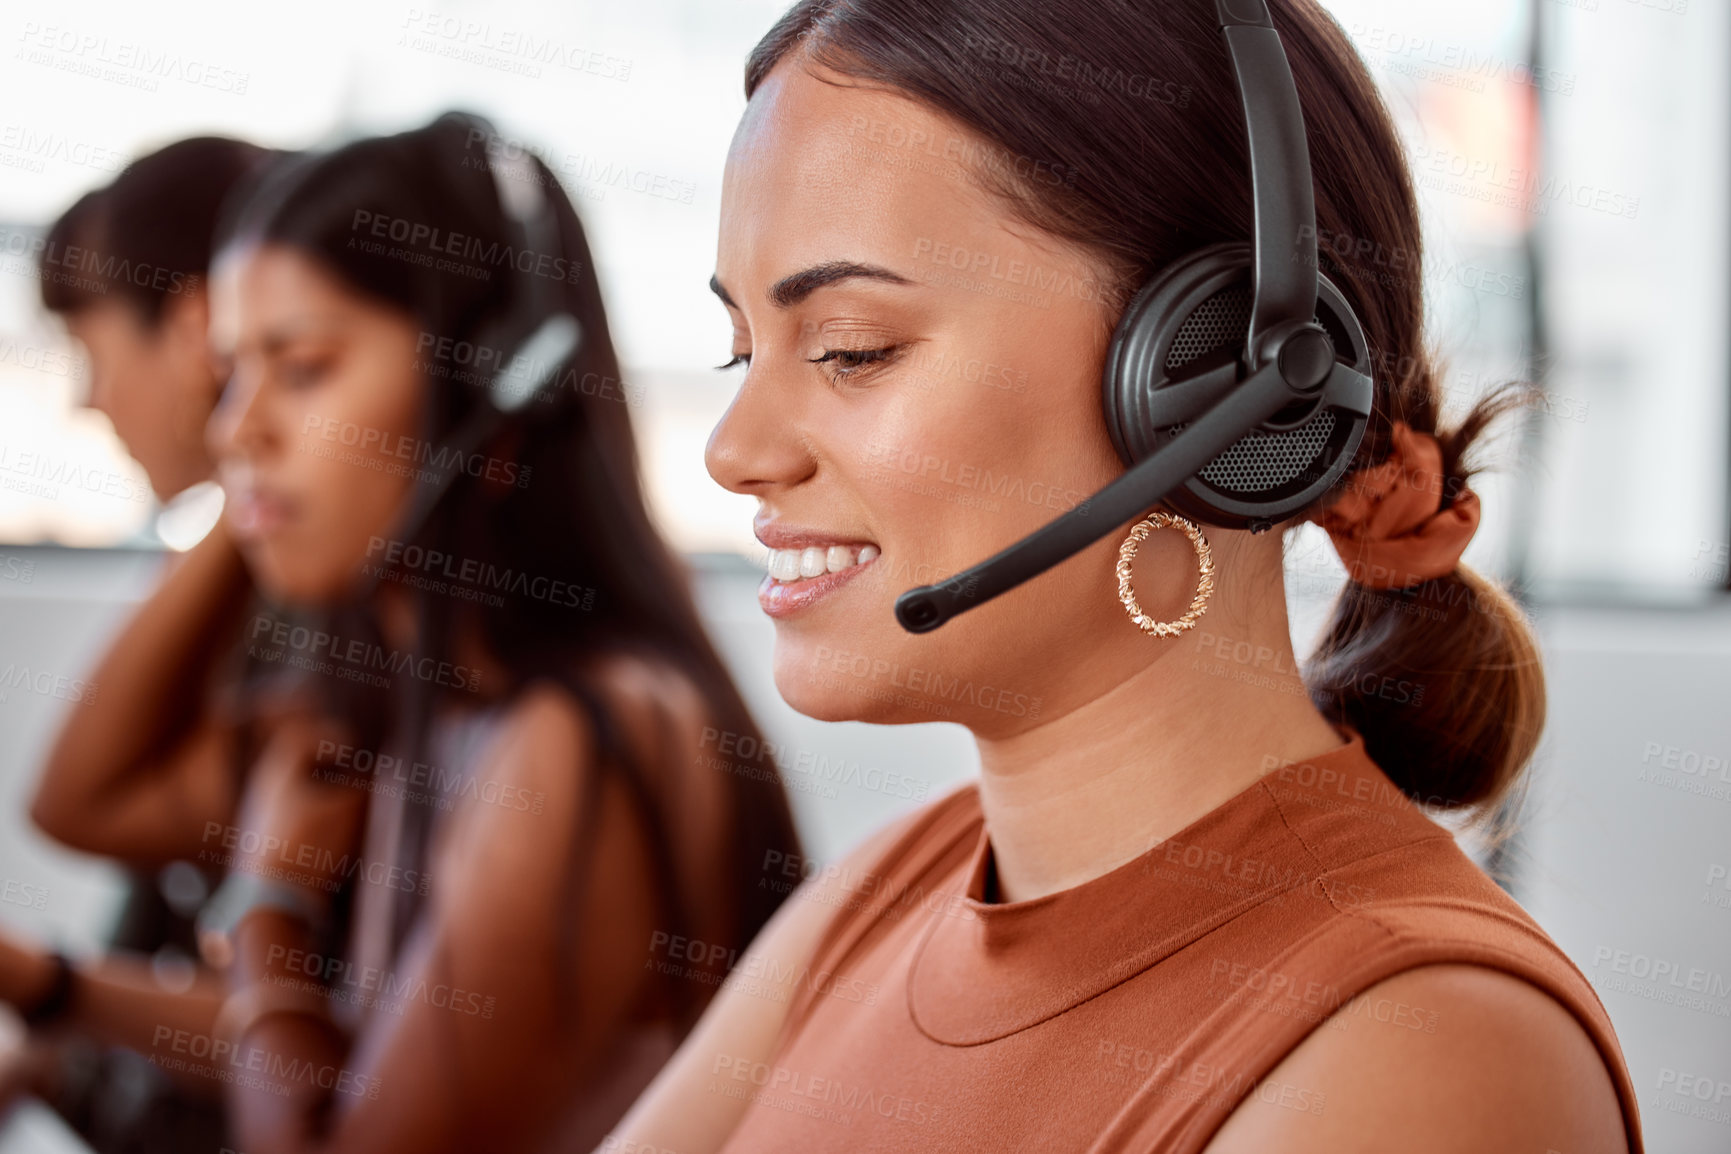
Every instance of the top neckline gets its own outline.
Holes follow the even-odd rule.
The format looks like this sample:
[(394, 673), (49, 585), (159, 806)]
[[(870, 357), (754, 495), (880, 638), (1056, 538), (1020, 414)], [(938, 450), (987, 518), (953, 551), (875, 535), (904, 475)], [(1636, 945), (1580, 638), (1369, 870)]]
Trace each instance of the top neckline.
[(1021, 901), (991, 904), (983, 900), (991, 847), (982, 816), (968, 862), (966, 887), (956, 900), (933, 914), (914, 954), (907, 982), (908, 1009), (916, 1027), (935, 1041), (952, 1045), (979, 1045), (1037, 1025), (1134, 977), (1197, 939), (1283, 891), (1315, 887), (1331, 898), (1315, 848), (1320, 842), (1357, 844), (1364, 854), (1390, 845), (1389, 827), (1407, 827), (1403, 841), (1412, 839), (1411, 815), (1444, 837), (1369, 758), (1360, 733), (1343, 726), (1348, 742), (1304, 761), (1280, 765), (1181, 830), (1125, 863), (1079, 885)]

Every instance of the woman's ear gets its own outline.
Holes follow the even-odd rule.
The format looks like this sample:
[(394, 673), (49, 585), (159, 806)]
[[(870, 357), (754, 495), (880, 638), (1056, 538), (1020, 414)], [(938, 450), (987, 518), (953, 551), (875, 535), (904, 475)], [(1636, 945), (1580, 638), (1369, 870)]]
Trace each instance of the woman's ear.
[(211, 466), (205, 431), (226, 383), (211, 350), (208, 331), (210, 315), (209, 298), (202, 286), (167, 295), (152, 337), (166, 372), (163, 379), (169, 393), (160, 401), (172, 414), (172, 423), (188, 472), (180, 479), (187, 485), (208, 476)]
[(166, 350), (176, 363), (186, 368), (189, 379), (211, 382), (208, 400), (213, 407), (222, 387), (216, 362), (212, 357), (209, 336), (210, 307), (208, 294), (202, 286), (166, 296), (157, 330), (157, 339), (169, 346)]
[(166, 333), (171, 329), (177, 339), (189, 339), (196, 336), (201, 346), (206, 345), (209, 320), (209, 299), (205, 287), (189, 287), (184, 291), (170, 293), (164, 300), (160, 326)]

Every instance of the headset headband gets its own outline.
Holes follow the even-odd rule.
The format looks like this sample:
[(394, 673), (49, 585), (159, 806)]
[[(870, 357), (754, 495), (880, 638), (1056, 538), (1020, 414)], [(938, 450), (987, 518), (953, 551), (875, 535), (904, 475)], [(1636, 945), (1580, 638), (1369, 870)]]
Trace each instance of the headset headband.
[(1246, 359), (1251, 368), (1261, 368), (1264, 336), (1289, 325), (1312, 320), (1317, 297), (1317, 262), (1314, 197), (1303, 113), (1287, 57), (1264, 0), (1217, 0), (1217, 12), (1238, 84), (1247, 135), (1254, 210), (1254, 244), (1253, 301)]
[[(512, 301), (511, 316), (501, 327), (516, 340), (515, 359), (527, 361), (529, 372), (518, 375), (503, 371), (494, 377), (487, 398), (502, 413), (516, 412), (543, 390), (557, 369), (578, 349), (581, 328), (558, 299), (552, 281), (533, 272), (538, 261), (530, 261), (530, 270), (523, 270), (518, 260), (519, 284)], [(534, 254), (561, 253), (558, 221), (553, 200), (543, 189), (540, 175), (527, 149), (500, 149), (503, 155), (494, 156), (496, 139), (488, 126), (480, 124), (471, 129), (470, 141), (483, 138), (488, 167), (505, 216), (516, 230), (522, 251)]]
[[(476, 410), (449, 436), (449, 446), (462, 461), (480, 449), (508, 419), (546, 391), (559, 370), (580, 350), (583, 330), (559, 298), (557, 280), (537, 274), (538, 258), (510, 262), (518, 278), (504, 317), (477, 336), (476, 344), (498, 349), (499, 364)], [(469, 144), (481, 143), (504, 216), (520, 253), (563, 256), (555, 198), (543, 190), (540, 173), (527, 150), (500, 148), (490, 125), (477, 118), (463, 116), (469, 125)], [(396, 531), (400, 540), (412, 540), (425, 526), (462, 471), (454, 469), (418, 489)]]
[(1313, 402), (1326, 394), (1361, 412), (1370, 411), (1372, 380), (1337, 360), (1328, 333), (1314, 321), (1319, 283), (1314, 222), (1314, 201), (1302, 109), (1285, 52), (1264, 0), (1216, 0), (1217, 15), (1237, 79), (1246, 127), (1254, 208), (1253, 302), (1244, 352), (1234, 363), (1210, 366), (1159, 391), (1163, 425), (1186, 425), (1181, 432), (1085, 502), (987, 560), (943, 582), (905, 591), (895, 603), (897, 621), (909, 632), (924, 632), (1017, 586), (1070, 557), (1173, 493), (1227, 450), (1295, 401)]

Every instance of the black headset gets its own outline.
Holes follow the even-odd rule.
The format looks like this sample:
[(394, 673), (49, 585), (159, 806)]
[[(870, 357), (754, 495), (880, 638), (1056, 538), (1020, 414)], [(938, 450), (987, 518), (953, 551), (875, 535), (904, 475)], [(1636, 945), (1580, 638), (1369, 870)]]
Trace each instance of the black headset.
[(940, 583), (908, 590), (895, 601), (896, 618), (907, 632), (923, 633), (1037, 576), (1161, 501), (1190, 518), (1225, 527), (1262, 532), (1314, 502), (1343, 477), (1363, 438), (1374, 396), (1371, 359), (1360, 321), (1318, 265), (1313, 188), (1302, 111), (1288, 61), (1264, 0), (1216, 0), (1218, 17), (1236, 75), (1248, 138), (1254, 209), (1254, 244), (1218, 244), (1191, 253), (1163, 269), (1137, 293), (1116, 327), (1104, 366), (1102, 396), (1109, 436), (1129, 470), (1079, 506), (990, 558)]
[[(564, 258), (554, 197), (562, 195), (555, 184), (551, 194), (542, 185), (542, 172), (525, 149), (495, 149), (496, 138), (488, 122), (465, 114), (448, 114), (437, 123), (453, 118), (468, 128), (470, 144), (484, 140), (488, 167), (516, 254), (531, 254), (511, 262), (517, 276), (502, 313), (474, 336), (476, 346), (499, 351), (500, 359), (479, 402), (446, 442), (467, 460), (548, 391), (559, 371), (582, 349), (583, 329), (560, 298), (557, 282), (534, 273), (540, 255)], [(456, 467), (415, 491), (415, 499), (395, 529), (397, 540), (414, 541), (463, 473)], [(407, 806), (399, 853), (419, 854), (431, 835), (433, 806), (416, 804)], [(418, 908), (413, 893), (395, 893), (391, 929), (392, 943), (401, 943)], [(403, 725), (412, 734), (424, 733), (430, 704), (424, 696), (414, 696)], [(429, 631), (429, 598), (417, 594), (415, 656), (419, 657)], [(377, 566), (364, 581), (367, 592), (377, 587), (384, 569)], [(420, 756), (419, 745), (412, 747), (412, 756)]]
[[(482, 448), (508, 421), (546, 393), (560, 369), (576, 355), (582, 344), (582, 328), (560, 299), (557, 282), (534, 273), (536, 259), (512, 261), (516, 279), (503, 313), (474, 336), (476, 347), (497, 351), (500, 359), (476, 408), (448, 438), (448, 445), (465, 459)], [(516, 253), (564, 258), (554, 197), (563, 194), (555, 187), (551, 197), (542, 185), (542, 174), (525, 148), (495, 150), (496, 139), (490, 124), (478, 118), (453, 112), (440, 119), (468, 125), (470, 141), (484, 140), (487, 163)], [(411, 540), (425, 524), (461, 472), (455, 469), (423, 488), (397, 528), (398, 539)]]

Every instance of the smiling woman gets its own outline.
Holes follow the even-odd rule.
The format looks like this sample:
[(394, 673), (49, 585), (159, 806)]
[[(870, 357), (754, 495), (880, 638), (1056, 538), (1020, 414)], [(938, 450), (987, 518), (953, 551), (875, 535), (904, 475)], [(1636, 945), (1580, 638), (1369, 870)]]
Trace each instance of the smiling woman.
[[(884, 606), (919, 573), (946, 573), (1041, 524), (1044, 502), (991, 500), (1034, 484), (1082, 493), (1096, 489), (1116, 472), (1109, 444), (1079, 446), (1054, 435), (1063, 416), (1062, 392), (1094, 387), (1085, 354), (1040, 336), (1070, 328), (1094, 334), (1102, 357), (1112, 318), (1100, 302), (1072, 292), (1035, 306), (929, 259), (933, 236), (997, 256), (1003, 267), (1050, 269), (1073, 285), (1098, 280), (1081, 250), (980, 211), (992, 198), (954, 164), (927, 172), (856, 160), (858, 123), (898, 125), (908, 139), (956, 139), (957, 128), (892, 94), (818, 84), (797, 73), (789, 78), (818, 103), (811, 108), (752, 102), (725, 185), (728, 201), (774, 203), (784, 215), (749, 217), (744, 228), (726, 230), (715, 286), (735, 323), (734, 358), (748, 367), (748, 381), (778, 382), (779, 388), (745, 388), (709, 443), (709, 471), (728, 488), (757, 495), (809, 464), (774, 453), (754, 455), (759, 416), (807, 414), (827, 426), (821, 447), (832, 485), (844, 478), (885, 495), (878, 516), (907, 527), (895, 550), (873, 537), (859, 491), (824, 502), (823, 524), (814, 523), (818, 490), (796, 502), (764, 504), (756, 534), (772, 551), (848, 545), (878, 558), (846, 586), (825, 579), (792, 581), (773, 571), (760, 596), (768, 604), (818, 608), (843, 588)], [(779, 631), (775, 661), (778, 689), (796, 709), (827, 720), (857, 716), (863, 700), (853, 684), (817, 676), (815, 645), (831, 645), (806, 615)], [(962, 380), (925, 388), (934, 365), (982, 360), (1008, 362), (1045, 386), (1007, 400)], [(994, 680), (1006, 666), (1004, 649), (966, 635), (965, 623), (943, 668), (970, 681)], [(852, 637), (875, 654), (932, 650), (906, 637), (886, 612), (850, 613)], [(785, 125), (800, 138), (767, 154), (756, 150), (792, 116)], [(838, 219), (871, 248), (869, 261), (832, 231)], [(896, 703), (878, 698), (865, 719), (889, 720)], [(830, 197), (788, 198), (790, 189), (835, 187)], [(890, 464), (911, 453), (921, 464), (913, 474)], [(755, 293), (732, 294), (736, 281), (765, 284)], [(818, 394), (794, 386), (800, 378), (824, 383)], [(996, 711), (966, 710), (989, 726)], [(836, 187), (838, 169), (849, 172), (846, 190)]]
[[(763, 38), (746, 67), (747, 106), (728, 157), (715, 279), (744, 377), (706, 452), (713, 477), (759, 503), (756, 534), (772, 551), (760, 598), (775, 622), (774, 678), (784, 700), (811, 717), (897, 724), (929, 720), (936, 703), (974, 735), (982, 777), (881, 832), (777, 913), (758, 947), (790, 975), (810, 969), (870, 982), (884, 995), (864, 1006), (789, 985), (785, 1008), (725, 992), (615, 1134), (616, 1146), (700, 1152), (1035, 1149), (1108, 1151), (1639, 1150), (1634, 1091), (1596, 993), (1532, 920), (1420, 808), (1472, 811), (1503, 796), (1531, 758), (1545, 703), (1530, 627), (1505, 593), (1457, 563), (1478, 519), (1466, 449), (1517, 394), (1493, 395), (1449, 429), (1423, 345), (1422, 281), (1380, 287), (1369, 270), (1325, 253), (1326, 294), (1304, 300), (1305, 343), (1279, 346), (1286, 383), (1328, 381), (1331, 363), (1400, 363), (1406, 372), (1365, 382), (1364, 435), (1341, 450), (1340, 469), (1271, 525), (1200, 514), (1185, 492), (1123, 525), (930, 633), (898, 625), (896, 596), (913, 583), (943, 581), (1089, 500), (1134, 465), (1102, 408), (1102, 378), (1126, 302), (1164, 270), (1213, 244), (1293, 245), (1253, 202), (1246, 132), (1279, 114), (1236, 89), (1222, 30), (1274, 29), (1290, 63), (1314, 185), (1314, 231), (1368, 238), (1383, 251), (1419, 252), (1418, 215), (1396, 137), (1367, 73), (1339, 27), (1311, 0), (1072, 4), (1002, 0), (802, 0)], [(1260, 285), (1283, 267), (1245, 260), (1175, 337), (1164, 370), (1195, 360), (1243, 394), (1261, 380)], [(1282, 532), (1305, 519), (1324, 524), (1352, 574), (1316, 660), (1299, 672), (1282, 585)], [(933, 365), (1006, 365), (1027, 388), (1005, 391)]]

